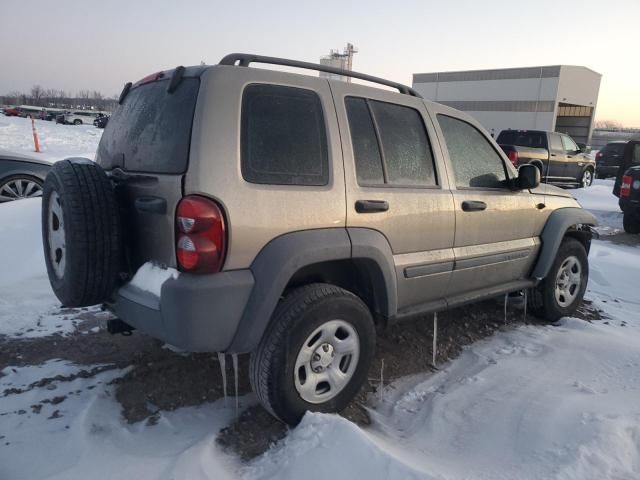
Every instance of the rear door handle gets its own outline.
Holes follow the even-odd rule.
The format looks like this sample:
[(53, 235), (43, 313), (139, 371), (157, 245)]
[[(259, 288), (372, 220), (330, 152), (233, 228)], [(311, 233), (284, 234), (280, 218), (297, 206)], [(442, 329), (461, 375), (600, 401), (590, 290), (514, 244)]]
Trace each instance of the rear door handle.
[(381, 200), (359, 200), (355, 202), (355, 209), (357, 213), (368, 213), (383, 212), (388, 211), (389, 205), (387, 201)]
[(476, 211), (483, 211), (485, 210), (487, 206), (485, 202), (469, 200), (470, 201), (463, 201), (462, 206), (463, 211), (469, 212)]

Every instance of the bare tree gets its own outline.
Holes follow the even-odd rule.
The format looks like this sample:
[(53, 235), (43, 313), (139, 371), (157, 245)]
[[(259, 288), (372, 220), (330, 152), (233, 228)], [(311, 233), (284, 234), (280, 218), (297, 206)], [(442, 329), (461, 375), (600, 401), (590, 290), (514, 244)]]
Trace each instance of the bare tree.
[(43, 94), (43, 90), (41, 86), (39, 85), (34, 85), (31, 89), (31, 99), (34, 105), (41, 105), (41, 101)]
[(613, 120), (599, 120), (594, 123), (595, 128), (608, 129), (619, 129), (623, 127), (621, 123), (617, 121)]

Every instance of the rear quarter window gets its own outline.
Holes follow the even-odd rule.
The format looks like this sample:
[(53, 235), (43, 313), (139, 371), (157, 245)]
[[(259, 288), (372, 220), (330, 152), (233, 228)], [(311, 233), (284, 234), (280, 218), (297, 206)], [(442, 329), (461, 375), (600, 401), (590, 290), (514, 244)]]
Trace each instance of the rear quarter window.
[(243, 178), (248, 182), (262, 184), (319, 186), (328, 184), (329, 178), (327, 137), (323, 109), (320, 99), (316, 92), (300, 88), (276, 85), (257, 84), (246, 87), (243, 95), (241, 129), (241, 167)]

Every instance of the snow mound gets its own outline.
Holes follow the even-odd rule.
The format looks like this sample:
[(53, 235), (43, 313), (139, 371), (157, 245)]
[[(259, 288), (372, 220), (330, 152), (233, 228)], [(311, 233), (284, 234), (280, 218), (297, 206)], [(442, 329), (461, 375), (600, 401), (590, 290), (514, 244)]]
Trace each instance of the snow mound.
[(248, 465), (243, 471), (243, 478), (248, 480), (257, 479), (277, 479), (282, 480), (315, 479), (350, 480), (359, 478), (368, 479), (429, 479), (434, 478), (421, 469), (406, 462), (400, 449), (395, 448), (389, 440), (368, 433), (349, 421), (339, 416), (316, 413), (307, 413), (301, 422), (286, 438), (283, 442)]
[(141, 290), (151, 293), (160, 298), (162, 285), (170, 278), (177, 279), (180, 273), (175, 269), (162, 267), (151, 262), (147, 262), (140, 267), (130, 282), (129, 285), (133, 286)]

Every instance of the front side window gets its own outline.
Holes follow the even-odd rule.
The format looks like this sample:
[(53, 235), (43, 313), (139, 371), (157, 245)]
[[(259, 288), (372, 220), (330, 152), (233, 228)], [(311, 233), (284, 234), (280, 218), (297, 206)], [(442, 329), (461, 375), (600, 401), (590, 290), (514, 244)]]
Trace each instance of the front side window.
[(457, 188), (504, 188), (506, 184), (506, 172), (504, 163), (500, 155), (496, 152), (482, 133), (469, 123), (446, 115), (439, 114), (437, 118), (444, 137), (449, 156), (454, 172)]
[(295, 185), (319, 186), (328, 184), (329, 178), (327, 138), (323, 110), (319, 96), (313, 91), (299, 88), (274, 85), (254, 84), (247, 87), (244, 92), (242, 108), (241, 153), (241, 167), (243, 178), (248, 182), (262, 184)]
[(561, 135), (563, 145), (566, 152), (575, 152), (579, 150), (577, 146), (573, 140), (569, 137), (565, 135)]
[(418, 111), (410, 107), (356, 97), (347, 97), (345, 103), (350, 129), (358, 182), (361, 185), (420, 186), (433, 186), (437, 185), (432, 151), (421, 115)]

